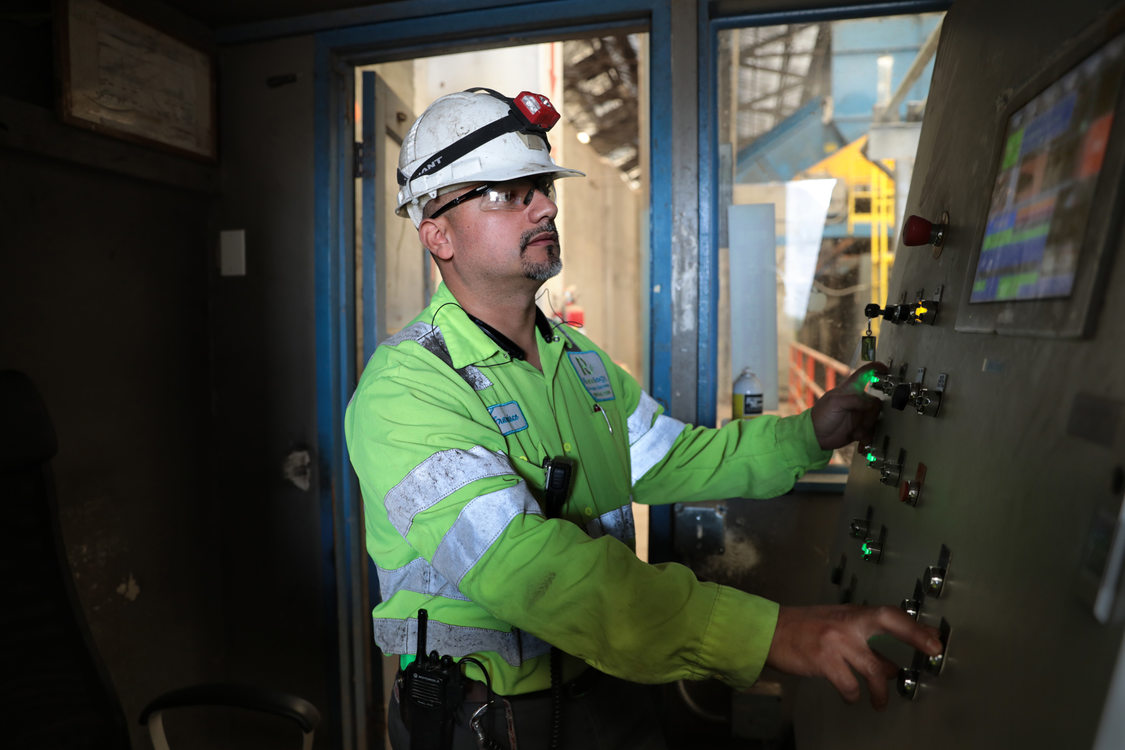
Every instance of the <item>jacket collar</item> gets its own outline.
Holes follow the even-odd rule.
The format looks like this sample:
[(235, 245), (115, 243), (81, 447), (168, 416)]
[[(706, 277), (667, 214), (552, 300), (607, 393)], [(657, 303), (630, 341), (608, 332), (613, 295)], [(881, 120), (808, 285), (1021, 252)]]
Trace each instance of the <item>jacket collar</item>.
[[(503, 359), (525, 359), (526, 355), (521, 348), (496, 329), (470, 315), (462, 309), (444, 283), (440, 283), (429, 306), (421, 318), (427, 323), (432, 323), (442, 331), (454, 369), (484, 362), (495, 357)], [(536, 307), (536, 327), (541, 337), (547, 342), (552, 342), (556, 338), (551, 325), (542, 310)]]

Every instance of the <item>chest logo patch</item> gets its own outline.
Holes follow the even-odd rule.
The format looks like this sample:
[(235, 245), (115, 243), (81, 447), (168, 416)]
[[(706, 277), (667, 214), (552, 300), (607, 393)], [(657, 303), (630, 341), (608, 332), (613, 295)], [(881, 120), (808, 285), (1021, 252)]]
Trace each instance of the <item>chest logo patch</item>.
[(516, 400), (488, 407), (489, 412), (499, 428), (502, 435), (507, 435), (528, 429), (528, 424)]
[(615, 396), (604, 364), (597, 352), (590, 351), (582, 352), (568, 352), (568, 356), (584, 387), (596, 402), (613, 400)]

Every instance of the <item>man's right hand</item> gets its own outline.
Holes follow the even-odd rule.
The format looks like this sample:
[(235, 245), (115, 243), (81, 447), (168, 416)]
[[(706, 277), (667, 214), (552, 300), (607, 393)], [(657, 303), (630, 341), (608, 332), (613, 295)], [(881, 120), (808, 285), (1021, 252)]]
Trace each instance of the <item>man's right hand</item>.
[(822, 676), (829, 680), (845, 700), (855, 703), (860, 697), (860, 688), (856, 673), (865, 678), (873, 707), (883, 709), (888, 701), (887, 681), (896, 677), (899, 667), (870, 648), (867, 640), (876, 635), (887, 634), (932, 656), (940, 654), (942, 649), (939, 630), (919, 624), (898, 608), (888, 606), (866, 607), (851, 605), (781, 608), (766, 664), (783, 672), (803, 676)]

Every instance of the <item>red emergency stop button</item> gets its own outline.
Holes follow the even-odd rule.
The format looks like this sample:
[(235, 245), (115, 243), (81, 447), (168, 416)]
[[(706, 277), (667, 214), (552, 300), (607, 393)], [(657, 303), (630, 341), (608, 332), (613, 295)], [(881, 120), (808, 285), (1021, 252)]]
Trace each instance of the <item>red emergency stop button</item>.
[(942, 245), (948, 221), (947, 214), (943, 214), (942, 223), (936, 224), (918, 215), (910, 215), (903, 226), (902, 241), (905, 246), (920, 246), (928, 244), (938, 248)]

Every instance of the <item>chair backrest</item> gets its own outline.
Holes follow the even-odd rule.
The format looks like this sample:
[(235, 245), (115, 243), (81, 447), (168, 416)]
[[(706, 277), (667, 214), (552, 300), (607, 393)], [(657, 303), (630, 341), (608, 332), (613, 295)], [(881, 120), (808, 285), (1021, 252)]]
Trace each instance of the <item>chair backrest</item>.
[(129, 748), (129, 738), (123, 711), (94, 646), (74, 586), (61, 535), (50, 462), (57, 450), (56, 435), (45, 405), (30, 379), (20, 371), (0, 370), (0, 573), (4, 594), (0, 609), (0, 712), (3, 716), (4, 747), (17, 748)]

